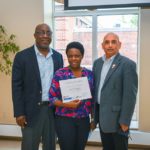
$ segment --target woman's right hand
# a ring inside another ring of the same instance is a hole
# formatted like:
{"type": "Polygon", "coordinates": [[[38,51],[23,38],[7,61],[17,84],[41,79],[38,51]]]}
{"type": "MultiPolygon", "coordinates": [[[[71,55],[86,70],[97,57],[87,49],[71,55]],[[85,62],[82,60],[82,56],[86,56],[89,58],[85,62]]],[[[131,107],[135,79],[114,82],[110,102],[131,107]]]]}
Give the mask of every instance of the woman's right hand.
{"type": "Polygon", "coordinates": [[[55,106],[62,107],[71,108],[75,108],[79,107],[79,106],[81,102],[80,100],[74,100],[69,102],[63,103],[62,101],[58,100],[55,101],[55,106]]]}
{"type": "Polygon", "coordinates": [[[79,106],[81,102],[80,100],[75,100],[68,102],[64,103],[64,107],[72,108],[76,108],[79,107],[79,106]]]}

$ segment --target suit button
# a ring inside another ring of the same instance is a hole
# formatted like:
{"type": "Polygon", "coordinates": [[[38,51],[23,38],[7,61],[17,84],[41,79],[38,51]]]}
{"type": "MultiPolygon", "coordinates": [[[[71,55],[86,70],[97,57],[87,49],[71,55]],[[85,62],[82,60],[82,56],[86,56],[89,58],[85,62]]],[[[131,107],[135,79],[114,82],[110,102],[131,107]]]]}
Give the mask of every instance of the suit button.
{"type": "Polygon", "coordinates": [[[40,106],[40,102],[38,102],[39,107],[40,106]]]}
{"type": "Polygon", "coordinates": [[[40,94],[42,94],[42,91],[40,91],[40,94]]]}

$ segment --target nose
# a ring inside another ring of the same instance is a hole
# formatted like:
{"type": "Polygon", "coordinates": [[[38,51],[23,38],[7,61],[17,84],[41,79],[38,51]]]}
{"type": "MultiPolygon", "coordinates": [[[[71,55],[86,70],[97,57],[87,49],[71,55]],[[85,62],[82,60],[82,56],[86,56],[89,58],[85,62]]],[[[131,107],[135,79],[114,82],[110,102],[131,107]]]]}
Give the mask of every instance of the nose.
{"type": "Polygon", "coordinates": [[[109,42],[109,47],[112,47],[112,42],[109,42]]]}
{"type": "Polygon", "coordinates": [[[73,55],[72,60],[75,60],[77,58],[74,56],[73,55]]]}

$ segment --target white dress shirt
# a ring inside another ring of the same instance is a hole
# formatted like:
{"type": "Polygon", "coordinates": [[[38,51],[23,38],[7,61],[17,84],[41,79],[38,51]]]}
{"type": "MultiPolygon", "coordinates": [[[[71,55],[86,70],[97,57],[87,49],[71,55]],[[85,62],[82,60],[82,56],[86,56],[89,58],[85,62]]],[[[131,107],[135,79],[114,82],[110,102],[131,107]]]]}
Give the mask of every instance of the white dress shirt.
{"type": "Polygon", "coordinates": [[[98,90],[98,96],[97,103],[100,104],[101,92],[101,90],[103,86],[106,76],[110,68],[110,66],[111,66],[114,59],[116,55],[113,56],[108,59],[107,60],[105,54],[102,58],[104,62],[102,68],[100,78],[100,82],[98,90]]]}
{"type": "Polygon", "coordinates": [[[49,94],[48,96],[49,90],[53,76],[54,70],[54,66],[52,58],[52,51],[50,50],[46,57],[41,53],[40,52],[37,47],[38,46],[34,45],[35,50],[38,63],[40,74],[41,79],[42,93],[42,101],[49,101],[49,94]]]}

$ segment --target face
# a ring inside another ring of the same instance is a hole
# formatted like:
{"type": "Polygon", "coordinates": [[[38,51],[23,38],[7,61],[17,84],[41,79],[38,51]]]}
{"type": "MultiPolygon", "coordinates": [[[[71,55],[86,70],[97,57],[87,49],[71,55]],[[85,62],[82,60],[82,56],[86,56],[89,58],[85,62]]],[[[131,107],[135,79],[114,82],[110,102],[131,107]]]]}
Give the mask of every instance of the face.
{"type": "Polygon", "coordinates": [[[83,57],[79,49],[73,48],[72,48],[68,50],[67,55],[68,61],[71,68],[74,69],[80,68],[80,65],[83,57]]]}
{"type": "Polygon", "coordinates": [[[114,34],[107,34],[104,38],[102,45],[102,49],[103,48],[106,55],[106,59],[107,58],[113,57],[112,56],[117,54],[121,46],[121,42],[119,40],[118,36],[114,34]]]}
{"type": "Polygon", "coordinates": [[[44,50],[47,49],[45,50],[49,49],[49,46],[51,42],[52,31],[50,30],[49,26],[45,24],[40,24],[42,25],[39,25],[36,27],[34,35],[36,44],[40,51],[41,50],[44,50]]]}

